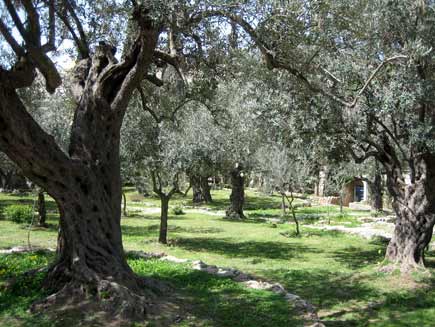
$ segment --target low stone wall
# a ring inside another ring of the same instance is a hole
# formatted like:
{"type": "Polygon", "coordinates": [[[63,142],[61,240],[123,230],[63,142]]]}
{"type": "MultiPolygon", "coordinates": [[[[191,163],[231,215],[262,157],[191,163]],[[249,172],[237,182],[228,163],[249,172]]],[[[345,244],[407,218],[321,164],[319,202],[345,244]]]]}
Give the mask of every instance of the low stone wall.
{"type": "Polygon", "coordinates": [[[339,205],[340,203],[340,197],[329,196],[327,197],[317,197],[312,200],[316,201],[319,205],[339,205]]]}

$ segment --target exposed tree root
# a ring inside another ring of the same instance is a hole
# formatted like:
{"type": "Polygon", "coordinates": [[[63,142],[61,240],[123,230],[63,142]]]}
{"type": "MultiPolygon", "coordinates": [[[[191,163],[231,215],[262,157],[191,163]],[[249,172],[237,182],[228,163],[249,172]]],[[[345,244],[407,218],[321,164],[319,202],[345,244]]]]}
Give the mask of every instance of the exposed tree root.
{"type": "Polygon", "coordinates": [[[42,300],[38,301],[31,306],[31,312],[39,312],[44,311],[52,306],[56,308],[82,304],[88,302],[96,303],[101,310],[117,318],[132,320],[142,320],[146,317],[147,308],[149,305],[148,297],[143,294],[139,294],[120,284],[115,282],[103,279],[92,285],[88,284],[83,284],[76,282],[71,282],[67,284],[60,290],[42,300]]]}

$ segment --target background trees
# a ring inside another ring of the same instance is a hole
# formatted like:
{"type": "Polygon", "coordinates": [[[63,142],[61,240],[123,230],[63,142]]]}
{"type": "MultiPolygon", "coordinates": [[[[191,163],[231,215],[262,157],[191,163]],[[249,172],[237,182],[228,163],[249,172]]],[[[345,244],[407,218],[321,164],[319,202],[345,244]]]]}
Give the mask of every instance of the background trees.
{"type": "Polygon", "coordinates": [[[289,81],[295,89],[302,88],[313,97],[308,103],[314,110],[323,110],[340,128],[337,133],[348,151],[360,162],[374,155],[385,169],[388,179],[388,188],[393,197],[393,206],[398,217],[397,229],[386,256],[388,260],[398,264],[405,270],[424,265],[423,250],[431,238],[434,221],[429,209],[434,201],[426,191],[432,189],[431,185],[433,161],[432,138],[432,106],[431,89],[433,35],[431,20],[433,13],[431,2],[388,2],[364,1],[313,3],[306,5],[294,2],[289,6],[247,6],[245,14],[254,8],[258,11],[259,22],[253,26],[236,9],[212,10],[207,15],[226,17],[240,26],[261,53],[268,68],[288,72],[289,81]],[[429,205],[415,207],[417,197],[429,205]],[[410,173],[410,183],[405,183],[403,175],[410,173]]]}

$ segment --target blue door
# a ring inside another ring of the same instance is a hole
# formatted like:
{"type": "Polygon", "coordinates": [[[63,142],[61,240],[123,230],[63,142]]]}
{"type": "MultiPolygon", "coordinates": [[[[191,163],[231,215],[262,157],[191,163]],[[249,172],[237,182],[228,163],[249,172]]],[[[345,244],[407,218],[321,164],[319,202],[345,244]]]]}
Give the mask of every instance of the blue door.
{"type": "Polygon", "coordinates": [[[360,202],[363,201],[364,197],[364,187],[362,186],[355,186],[355,200],[356,202],[360,202]]]}

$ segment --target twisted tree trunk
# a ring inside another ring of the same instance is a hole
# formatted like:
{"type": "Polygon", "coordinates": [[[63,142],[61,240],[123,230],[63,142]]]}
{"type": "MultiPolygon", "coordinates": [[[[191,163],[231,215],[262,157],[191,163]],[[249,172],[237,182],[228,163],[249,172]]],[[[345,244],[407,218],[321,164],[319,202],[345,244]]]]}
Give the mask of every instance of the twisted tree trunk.
{"type": "Polygon", "coordinates": [[[201,187],[201,191],[204,202],[208,203],[212,203],[213,201],[211,194],[211,190],[210,186],[208,182],[208,177],[203,177],[203,175],[200,179],[201,187]]]}
{"type": "Polygon", "coordinates": [[[193,175],[190,178],[190,183],[192,190],[192,202],[195,203],[201,203],[204,201],[203,194],[201,188],[201,179],[199,176],[193,175]]]}
{"type": "Polygon", "coordinates": [[[435,220],[435,156],[432,154],[426,154],[414,160],[415,175],[411,176],[411,180],[410,184],[406,185],[403,179],[401,171],[396,167],[387,167],[387,185],[393,198],[393,208],[397,216],[397,219],[393,236],[387,248],[386,257],[388,261],[400,266],[402,271],[408,271],[420,267],[424,267],[424,250],[428,245],[432,237],[435,220]]]}
{"type": "MultiPolygon", "coordinates": [[[[121,214],[121,185],[119,152],[120,130],[124,114],[133,91],[144,76],[152,59],[158,33],[141,21],[141,31],[130,54],[119,64],[113,56],[114,49],[102,43],[97,47],[94,56],[79,61],[74,72],[72,92],[77,105],[71,132],[69,155],[65,154],[57,145],[52,137],[44,132],[28,113],[15,90],[15,86],[9,79],[9,75],[0,69],[0,147],[22,170],[26,176],[46,190],[56,200],[60,213],[60,231],[57,259],[49,269],[45,282],[46,287],[56,293],[41,304],[45,305],[59,301],[73,300],[80,301],[93,296],[104,309],[122,317],[143,319],[147,303],[143,290],[144,282],[133,273],[126,261],[122,244],[120,220],[121,214]]],[[[26,66],[29,72],[27,77],[31,83],[35,75],[35,70],[26,66]]]]}
{"type": "Polygon", "coordinates": [[[232,190],[230,197],[230,207],[226,211],[226,217],[232,219],[242,219],[246,218],[243,212],[244,200],[244,178],[243,169],[240,164],[236,164],[234,169],[230,173],[231,178],[232,190]]]}
{"type": "Polygon", "coordinates": [[[197,175],[192,175],[190,178],[190,183],[192,190],[193,194],[193,198],[192,199],[193,203],[200,203],[204,202],[206,203],[210,203],[212,202],[212,198],[210,190],[210,187],[208,183],[208,177],[201,176],[197,175]]]}

